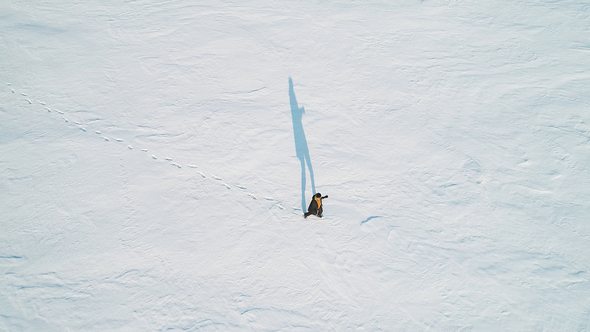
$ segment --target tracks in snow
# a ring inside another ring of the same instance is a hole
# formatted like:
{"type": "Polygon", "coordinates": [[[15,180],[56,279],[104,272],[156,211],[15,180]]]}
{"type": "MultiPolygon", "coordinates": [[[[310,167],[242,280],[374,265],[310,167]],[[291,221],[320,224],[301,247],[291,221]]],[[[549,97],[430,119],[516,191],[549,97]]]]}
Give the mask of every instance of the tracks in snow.
{"type": "MultiPolygon", "coordinates": [[[[67,112],[57,109],[54,105],[49,105],[44,101],[34,99],[24,92],[17,93],[10,83],[7,83],[11,93],[18,99],[19,94],[25,102],[32,107],[38,103],[47,114],[58,114],[65,123],[71,126],[75,126],[84,133],[90,133],[86,126],[81,121],[69,121],[67,112]]],[[[210,179],[229,190],[233,188],[218,175],[207,176],[204,172],[198,170],[199,166],[194,163],[184,165],[175,161],[173,157],[169,156],[161,158],[151,153],[151,160],[155,162],[166,162],[180,171],[186,171],[195,173],[203,178],[210,179]]],[[[96,129],[92,131],[98,139],[115,144],[120,143],[125,143],[124,139],[110,136],[105,133],[100,129],[96,129]]],[[[248,191],[246,186],[235,184],[234,187],[238,188],[241,193],[250,199],[254,200],[258,200],[255,194],[248,191]]],[[[273,202],[271,208],[275,206],[281,210],[285,210],[280,201],[270,197],[264,197],[265,200],[273,202]]],[[[135,149],[130,143],[126,146],[130,152],[135,149]]],[[[146,148],[139,149],[144,153],[149,154],[149,150],[146,148]]]]}

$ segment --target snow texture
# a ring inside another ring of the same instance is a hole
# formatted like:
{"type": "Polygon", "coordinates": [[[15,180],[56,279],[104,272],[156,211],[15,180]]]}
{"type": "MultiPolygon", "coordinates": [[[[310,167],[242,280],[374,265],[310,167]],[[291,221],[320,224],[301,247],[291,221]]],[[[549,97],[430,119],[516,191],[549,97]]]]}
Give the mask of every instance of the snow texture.
{"type": "Polygon", "coordinates": [[[589,331],[590,323],[590,4],[580,0],[536,1],[467,1],[445,0],[273,2],[263,1],[68,1],[34,2],[7,0],[0,4],[0,327],[7,331],[422,331],[589,331]],[[315,189],[325,195],[323,219],[301,217],[315,189]]]}

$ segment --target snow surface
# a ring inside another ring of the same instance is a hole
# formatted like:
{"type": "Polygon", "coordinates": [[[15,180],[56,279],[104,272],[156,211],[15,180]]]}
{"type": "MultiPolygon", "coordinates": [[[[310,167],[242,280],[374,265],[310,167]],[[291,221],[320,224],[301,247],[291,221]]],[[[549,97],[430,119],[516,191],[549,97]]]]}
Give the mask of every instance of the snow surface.
{"type": "Polygon", "coordinates": [[[249,331],[470,331],[589,331],[590,322],[590,4],[583,0],[517,1],[291,1],[28,1],[4,0],[0,8],[0,331],[146,331],[150,330],[249,331]],[[324,219],[301,217],[312,193],[312,177],[316,189],[326,195],[324,219]]]}

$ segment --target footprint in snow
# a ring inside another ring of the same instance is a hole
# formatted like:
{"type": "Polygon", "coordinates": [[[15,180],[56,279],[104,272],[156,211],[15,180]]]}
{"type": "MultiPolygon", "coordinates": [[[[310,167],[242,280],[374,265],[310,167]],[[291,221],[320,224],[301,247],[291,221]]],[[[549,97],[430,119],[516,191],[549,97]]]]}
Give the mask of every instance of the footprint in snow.
{"type": "Polygon", "coordinates": [[[25,93],[21,93],[22,96],[27,96],[27,94],[25,93]]]}
{"type": "Polygon", "coordinates": [[[173,159],[169,157],[165,157],[165,160],[168,161],[172,161],[173,159]]]}
{"type": "Polygon", "coordinates": [[[123,142],[123,139],[117,138],[116,141],[119,142],[123,142]]]}
{"type": "Polygon", "coordinates": [[[99,131],[95,131],[96,134],[100,135],[102,133],[99,131]]]}
{"type": "Polygon", "coordinates": [[[32,104],[32,101],[28,99],[24,99],[30,104],[32,104]]]}
{"type": "Polygon", "coordinates": [[[87,132],[87,130],[85,128],[81,127],[80,126],[80,130],[85,131],[83,132],[87,132]]]}
{"type": "Polygon", "coordinates": [[[236,187],[243,190],[248,189],[246,187],[238,185],[236,185],[236,187]]]}
{"type": "Polygon", "coordinates": [[[227,188],[227,189],[231,189],[231,188],[228,184],[224,183],[221,184],[227,188]]]}
{"type": "Polygon", "coordinates": [[[151,159],[157,160],[157,157],[154,155],[150,156],[153,158],[151,159]]]}
{"type": "Polygon", "coordinates": [[[182,169],[181,165],[180,165],[176,163],[171,163],[171,165],[175,166],[180,169],[181,167],[182,169]]]}
{"type": "Polygon", "coordinates": [[[257,200],[257,199],[255,195],[251,193],[248,193],[248,196],[255,200],[257,200]]]}
{"type": "Polygon", "coordinates": [[[198,168],[198,166],[194,165],[188,165],[188,167],[193,168],[198,168]]]}
{"type": "Polygon", "coordinates": [[[213,176],[215,180],[221,181],[223,179],[215,175],[213,176]]]}
{"type": "Polygon", "coordinates": [[[274,201],[274,199],[270,197],[264,197],[265,200],[274,201]]]}
{"type": "Polygon", "coordinates": [[[107,137],[102,137],[105,141],[109,141],[109,138],[107,137]]]}
{"type": "Polygon", "coordinates": [[[49,112],[51,112],[51,109],[49,107],[45,107],[45,109],[49,112]]]}
{"type": "Polygon", "coordinates": [[[133,149],[131,145],[128,145],[128,149],[131,150],[133,149]]]}

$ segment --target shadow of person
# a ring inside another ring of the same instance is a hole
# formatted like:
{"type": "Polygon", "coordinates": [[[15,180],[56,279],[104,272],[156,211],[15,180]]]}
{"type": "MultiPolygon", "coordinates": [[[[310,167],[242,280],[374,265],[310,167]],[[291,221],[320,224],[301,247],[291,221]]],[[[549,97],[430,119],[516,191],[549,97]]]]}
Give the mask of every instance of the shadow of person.
{"type": "Polygon", "coordinates": [[[300,160],[301,166],[301,179],[302,211],[306,212],[306,201],[305,197],[306,181],[305,165],[307,165],[310,176],[312,188],[312,193],[316,194],[313,169],[311,161],[307,142],[302,123],[302,117],[305,112],[303,107],[299,108],[294,91],[292,79],[289,76],[289,91],[290,105],[292,117],[295,145],[297,158],[300,160]]]}

